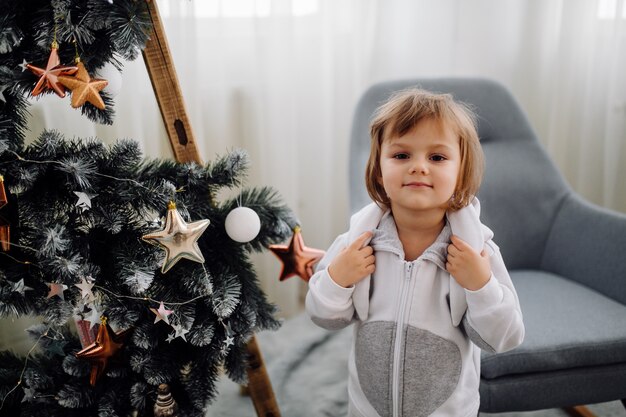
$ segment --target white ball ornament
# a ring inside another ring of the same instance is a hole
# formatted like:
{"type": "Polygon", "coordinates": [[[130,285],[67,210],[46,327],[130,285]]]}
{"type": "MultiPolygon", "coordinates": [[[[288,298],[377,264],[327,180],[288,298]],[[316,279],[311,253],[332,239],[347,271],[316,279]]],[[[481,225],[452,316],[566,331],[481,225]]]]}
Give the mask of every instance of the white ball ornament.
{"type": "Polygon", "coordinates": [[[237,242],[246,243],[254,239],[259,233],[261,225],[260,219],[257,213],[253,210],[247,207],[239,207],[232,210],[227,216],[225,220],[225,228],[227,233],[230,238],[237,242]]]}
{"type": "Polygon", "coordinates": [[[104,66],[97,70],[96,74],[96,78],[104,79],[108,81],[107,85],[103,91],[107,93],[113,97],[117,96],[121,90],[122,86],[122,75],[112,63],[107,62],[104,66]]]}

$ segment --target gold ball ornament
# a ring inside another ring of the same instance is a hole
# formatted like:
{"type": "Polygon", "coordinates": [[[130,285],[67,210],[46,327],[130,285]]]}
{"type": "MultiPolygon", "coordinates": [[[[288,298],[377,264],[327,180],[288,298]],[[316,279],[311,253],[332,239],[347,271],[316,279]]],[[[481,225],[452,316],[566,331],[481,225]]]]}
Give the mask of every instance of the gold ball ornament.
{"type": "Polygon", "coordinates": [[[164,274],[168,271],[180,260],[184,258],[199,263],[204,263],[205,261],[197,242],[200,237],[209,225],[210,221],[205,219],[190,223],[186,223],[177,210],[174,202],[169,202],[164,230],[142,236],[142,239],[147,242],[160,247],[165,250],[166,256],[163,264],[161,270],[164,274]]]}

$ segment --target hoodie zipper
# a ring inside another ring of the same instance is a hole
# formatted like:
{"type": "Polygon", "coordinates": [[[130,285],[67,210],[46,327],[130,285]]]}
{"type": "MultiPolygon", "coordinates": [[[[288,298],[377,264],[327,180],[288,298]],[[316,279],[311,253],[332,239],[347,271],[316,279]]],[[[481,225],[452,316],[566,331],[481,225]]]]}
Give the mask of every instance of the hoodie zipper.
{"type": "Polygon", "coordinates": [[[404,330],[403,332],[406,306],[408,300],[409,292],[409,288],[413,266],[413,262],[406,262],[405,267],[405,275],[401,287],[401,299],[399,309],[397,315],[397,321],[393,361],[392,386],[393,417],[400,417],[399,402],[399,375],[401,359],[400,356],[402,349],[404,330]]]}

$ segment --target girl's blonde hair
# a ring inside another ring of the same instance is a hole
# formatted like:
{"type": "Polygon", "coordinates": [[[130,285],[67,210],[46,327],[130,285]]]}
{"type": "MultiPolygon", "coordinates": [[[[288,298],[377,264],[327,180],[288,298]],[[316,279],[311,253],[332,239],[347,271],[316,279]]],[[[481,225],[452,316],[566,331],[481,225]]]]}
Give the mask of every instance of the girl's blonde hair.
{"type": "Polygon", "coordinates": [[[484,170],[484,157],[477,133],[475,115],[467,105],[454,101],[450,94],[436,94],[417,88],[410,88],[395,93],[382,105],[377,110],[370,126],[371,142],[370,156],[366,168],[366,187],[371,198],[381,206],[390,207],[390,202],[380,181],[382,175],[380,166],[381,148],[383,141],[390,138],[404,135],[417,125],[421,120],[432,119],[450,128],[460,139],[461,164],[455,190],[450,202],[449,209],[453,211],[467,206],[480,187],[484,170]]]}

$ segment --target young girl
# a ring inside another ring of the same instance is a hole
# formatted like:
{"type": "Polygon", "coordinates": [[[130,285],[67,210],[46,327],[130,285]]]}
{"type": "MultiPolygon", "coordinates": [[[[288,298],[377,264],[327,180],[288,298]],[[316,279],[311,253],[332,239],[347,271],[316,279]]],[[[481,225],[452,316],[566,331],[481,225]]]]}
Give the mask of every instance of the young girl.
{"type": "Polygon", "coordinates": [[[439,95],[416,89],[398,92],[379,108],[371,125],[371,151],[366,170],[366,185],[373,202],[351,217],[350,230],[336,239],[309,282],[306,308],[314,323],[328,329],[340,329],[354,322],[354,338],[349,361],[349,415],[361,417],[388,416],[476,416],[479,409],[480,349],[501,352],[515,348],[523,341],[524,329],[518,298],[490,229],[479,222],[479,201],[474,196],[479,187],[483,170],[483,157],[472,112],[448,95],[439,95]]]}

